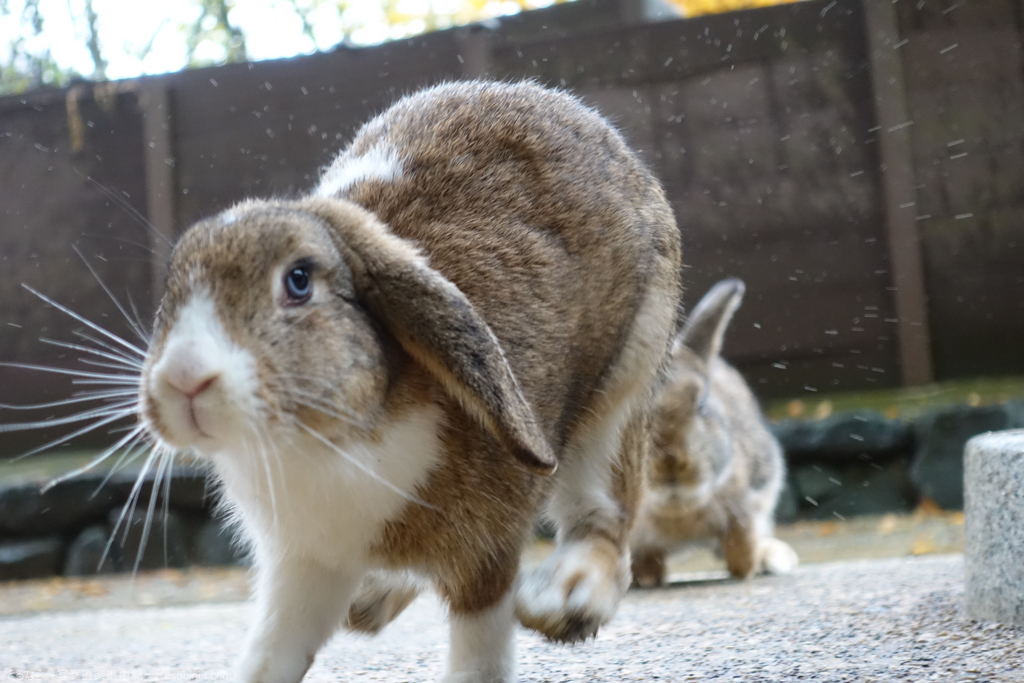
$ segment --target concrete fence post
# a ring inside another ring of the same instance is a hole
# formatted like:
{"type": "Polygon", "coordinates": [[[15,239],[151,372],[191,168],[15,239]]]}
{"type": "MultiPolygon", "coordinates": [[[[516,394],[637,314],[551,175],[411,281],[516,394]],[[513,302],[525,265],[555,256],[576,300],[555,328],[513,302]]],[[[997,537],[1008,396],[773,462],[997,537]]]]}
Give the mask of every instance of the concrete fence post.
{"type": "Polygon", "coordinates": [[[864,0],[865,19],[879,144],[883,198],[883,217],[888,238],[890,263],[898,324],[900,361],[903,385],[925,384],[934,380],[924,263],[915,215],[916,198],[910,109],[908,105],[902,55],[898,48],[902,43],[894,3],[890,0],[864,0]]]}
{"type": "Polygon", "coordinates": [[[1024,430],[1008,430],[978,436],[968,441],[965,452],[965,603],[967,615],[973,619],[1020,625],[1024,625],[1024,430]]]}

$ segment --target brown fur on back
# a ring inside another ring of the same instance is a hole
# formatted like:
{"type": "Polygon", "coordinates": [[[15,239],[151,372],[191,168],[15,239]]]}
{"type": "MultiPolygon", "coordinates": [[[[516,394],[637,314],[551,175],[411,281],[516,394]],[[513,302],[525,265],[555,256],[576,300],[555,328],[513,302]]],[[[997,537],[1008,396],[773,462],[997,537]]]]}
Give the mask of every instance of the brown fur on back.
{"type": "Polygon", "coordinates": [[[651,277],[666,277],[661,263],[679,261],[679,246],[674,220],[659,185],[604,121],[570,96],[529,84],[450,84],[410,97],[364,128],[350,147],[353,155],[364,153],[386,137],[397,144],[403,156],[403,175],[397,182],[366,181],[353,187],[346,197],[376,213],[396,235],[413,240],[429,258],[430,264],[458,286],[491,327],[554,449],[564,446],[588,408],[624,341],[651,277]],[[425,122],[421,113],[427,107],[438,113],[435,119],[425,122]]]}
{"type": "MultiPolygon", "coordinates": [[[[410,97],[364,127],[347,153],[357,157],[381,145],[393,145],[402,156],[402,172],[398,180],[365,179],[342,195],[375,213],[396,235],[414,241],[436,269],[461,289],[493,331],[546,437],[559,460],[576,434],[606,413],[604,393],[620,391],[611,381],[649,291],[665,291],[673,311],[678,294],[679,239],[672,213],[657,182],[601,118],[570,96],[528,84],[462,84],[441,86],[410,97]],[[425,108],[437,113],[430,121],[423,118],[425,108]]],[[[550,484],[505,455],[499,443],[449,400],[447,428],[442,438],[451,453],[417,494],[433,508],[410,506],[399,520],[389,525],[375,552],[388,567],[419,566],[438,577],[439,588],[457,612],[482,608],[503,594],[515,577],[520,549],[550,484]]],[[[625,438],[637,446],[624,448],[617,486],[626,510],[635,510],[640,494],[639,478],[647,411],[640,405],[625,438]]],[[[656,351],[649,364],[656,369],[664,352],[656,351]]],[[[613,543],[620,546],[626,538],[617,533],[613,543]]]]}

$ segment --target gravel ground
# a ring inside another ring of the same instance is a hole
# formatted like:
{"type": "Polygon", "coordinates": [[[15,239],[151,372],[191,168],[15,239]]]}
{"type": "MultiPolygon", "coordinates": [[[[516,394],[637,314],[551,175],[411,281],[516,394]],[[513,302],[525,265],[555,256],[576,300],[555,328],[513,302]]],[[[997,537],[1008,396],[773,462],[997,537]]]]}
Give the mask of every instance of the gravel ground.
{"type": "MultiPolygon", "coordinates": [[[[48,611],[91,610],[133,607],[162,607],[200,603],[245,601],[249,596],[249,575],[246,569],[238,567],[206,568],[194,567],[143,572],[134,577],[126,574],[85,577],[60,577],[0,583],[0,617],[48,611]]],[[[828,521],[805,521],[779,527],[776,535],[792,545],[804,564],[871,558],[875,559],[916,555],[960,553],[965,545],[963,512],[918,512],[908,515],[888,515],[828,521]]],[[[669,559],[670,575],[681,579],[696,576],[725,577],[724,561],[707,549],[677,554],[669,559]]],[[[527,547],[523,560],[525,567],[538,565],[552,550],[551,542],[539,541],[527,547]]]]}
{"type": "MultiPolygon", "coordinates": [[[[630,592],[614,621],[595,640],[573,647],[554,646],[522,630],[518,641],[520,680],[541,682],[712,681],[1024,681],[1024,629],[971,622],[962,615],[963,560],[959,554],[807,564],[791,576],[762,578],[742,583],[721,580],[683,581],[663,589],[630,592]]],[[[13,678],[98,680],[227,679],[251,610],[248,604],[226,603],[172,607],[55,612],[0,618],[0,668],[13,678]]],[[[431,681],[441,674],[446,644],[445,620],[436,600],[423,597],[375,640],[342,633],[321,652],[306,681],[431,681]]]]}

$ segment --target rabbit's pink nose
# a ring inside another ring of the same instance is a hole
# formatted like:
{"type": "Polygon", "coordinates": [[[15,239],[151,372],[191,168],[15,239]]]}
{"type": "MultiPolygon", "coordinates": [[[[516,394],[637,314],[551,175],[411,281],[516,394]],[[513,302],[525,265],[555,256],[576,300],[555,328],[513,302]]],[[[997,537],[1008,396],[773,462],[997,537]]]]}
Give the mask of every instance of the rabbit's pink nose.
{"type": "Polygon", "coordinates": [[[218,379],[219,375],[213,374],[194,378],[181,376],[166,378],[167,383],[181,393],[191,400],[193,400],[206,391],[218,379]]]}

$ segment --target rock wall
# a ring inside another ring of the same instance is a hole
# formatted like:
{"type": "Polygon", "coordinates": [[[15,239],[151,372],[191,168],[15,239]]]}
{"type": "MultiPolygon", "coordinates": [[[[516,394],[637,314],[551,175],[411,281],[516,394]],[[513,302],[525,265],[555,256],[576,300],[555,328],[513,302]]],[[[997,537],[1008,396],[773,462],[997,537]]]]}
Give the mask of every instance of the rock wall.
{"type": "Polygon", "coordinates": [[[789,466],[787,485],[776,512],[780,523],[802,518],[821,519],[912,510],[926,498],[942,509],[958,510],[963,508],[963,456],[965,443],[975,435],[992,431],[1024,427],[1024,402],[1012,401],[1002,404],[975,407],[961,406],[939,409],[913,420],[891,419],[871,411],[838,414],[818,421],[789,421],[774,425],[773,430],[785,449],[789,466]]]}

